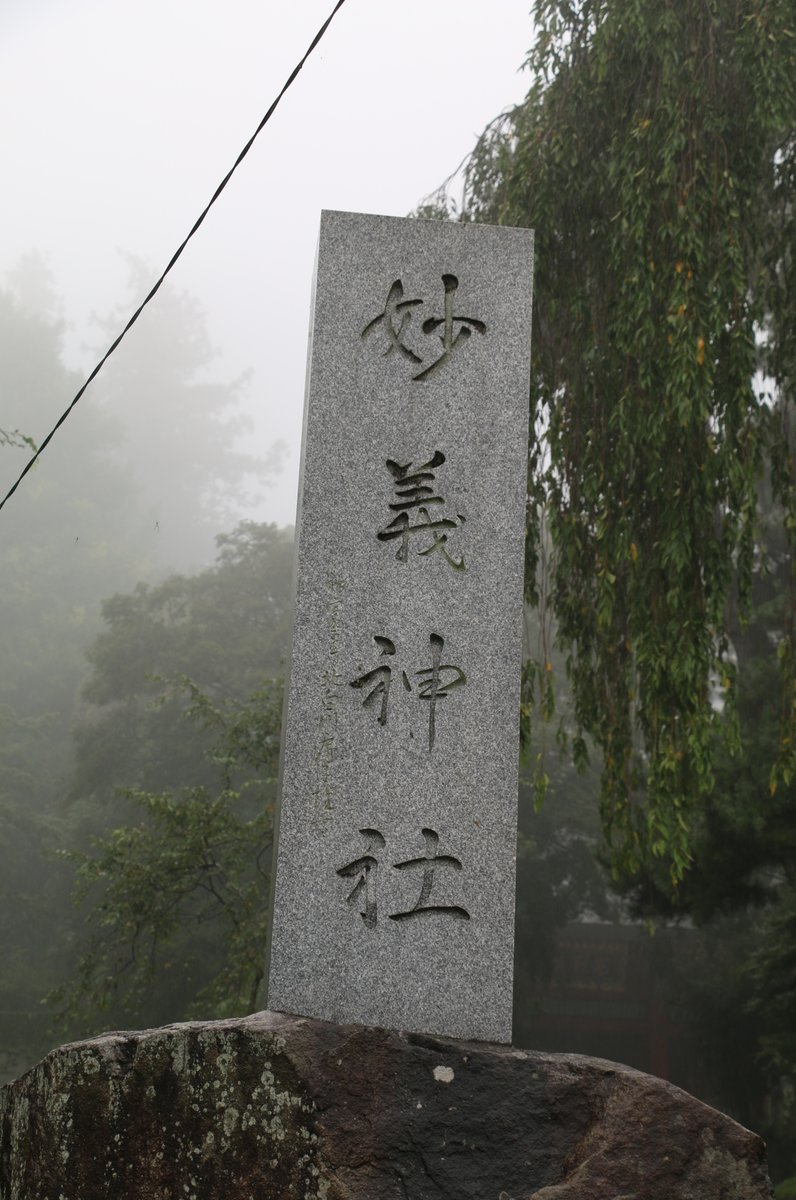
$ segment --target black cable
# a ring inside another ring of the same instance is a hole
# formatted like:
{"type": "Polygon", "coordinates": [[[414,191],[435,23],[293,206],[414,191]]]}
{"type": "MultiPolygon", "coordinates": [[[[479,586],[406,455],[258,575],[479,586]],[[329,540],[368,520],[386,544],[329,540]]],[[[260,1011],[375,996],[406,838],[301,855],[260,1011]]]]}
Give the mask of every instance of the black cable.
{"type": "Polygon", "coordinates": [[[182,254],[188,243],[203,223],[208,213],[251,148],[258,135],[270,119],[282,98],[323,36],[345,0],[337,0],[333,10],[318,31],[301,59],[291,73],[282,88],[233,164],[216,189],[211,198],[174,254],[166,267],[143,301],[131,316],[122,330],[93,369],[67,408],[47,435],[0,503],[0,511],[15,492],[24,478],[34,465],[57,431],[66,420],[90,384],[154,296],[182,254]]]}

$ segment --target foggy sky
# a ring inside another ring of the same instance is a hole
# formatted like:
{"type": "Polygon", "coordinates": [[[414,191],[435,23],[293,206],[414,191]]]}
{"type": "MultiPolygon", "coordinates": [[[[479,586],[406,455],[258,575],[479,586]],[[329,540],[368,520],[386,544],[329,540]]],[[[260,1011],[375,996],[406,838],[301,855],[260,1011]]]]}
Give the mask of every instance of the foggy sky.
{"type": "MultiPolygon", "coordinates": [[[[0,279],[31,248],[44,253],[64,302],[69,364],[89,369],[106,339],[90,320],[128,302],[125,251],[145,259],[156,278],[332,8],[332,0],[305,0],[291,5],[249,0],[3,0],[0,43],[3,196],[0,229],[0,279]]],[[[257,423],[250,448],[264,454],[277,437],[290,447],[282,475],[252,516],[292,524],[295,509],[311,277],[321,207],[404,216],[457,166],[489,119],[524,96],[530,80],[519,70],[533,39],[528,0],[400,0],[348,0],[170,278],[175,286],[196,296],[208,317],[210,338],[220,351],[214,370],[224,380],[253,368],[245,403],[257,423]]],[[[14,505],[24,503],[23,486],[1,515],[12,522],[14,505]]],[[[52,396],[53,422],[72,397],[52,396]]],[[[39,440],[47,430],[29,430],[39,440]]]]}

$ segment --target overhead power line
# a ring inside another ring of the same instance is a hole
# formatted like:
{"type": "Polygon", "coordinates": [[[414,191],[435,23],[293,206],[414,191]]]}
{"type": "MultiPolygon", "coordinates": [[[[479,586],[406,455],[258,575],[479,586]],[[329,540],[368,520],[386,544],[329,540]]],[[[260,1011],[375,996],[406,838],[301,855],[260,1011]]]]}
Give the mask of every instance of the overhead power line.
{"type": "Polygon", "coordinates": [[[257,137],[270,119],[281,100],[320,41],[345,0],[338,0],[333,9],[312,40],[304,54],[289,76],[278,94],[241,151],[230,169],[218,185],[209,201],[147,295],[90,373],[68,406],[27,463],[14,483],[0,502],[0,511],[14,493],[72,411],[90,384],[119,345],[149,303],[154,297],[209,213],[239,166],[250,150],[257,137]]]}

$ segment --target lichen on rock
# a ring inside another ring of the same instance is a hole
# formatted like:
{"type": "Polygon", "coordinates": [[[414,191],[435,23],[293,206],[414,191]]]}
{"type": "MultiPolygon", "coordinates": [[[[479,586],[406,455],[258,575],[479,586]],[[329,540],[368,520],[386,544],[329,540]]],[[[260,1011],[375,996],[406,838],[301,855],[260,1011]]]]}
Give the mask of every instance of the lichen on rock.
{"type": "Polygon", "coordinates": [[[766,1200],[770,1195],[763,1143],[753,1134],[669,1084],[619,1065],[582,1057],[513,1051],[508,1047],[454,1041],[263,1013],[240,1020],[172,1025],[157,1030],[112,1033],[56,1049],[33,1070],[0,1091],[0,1200],[335,1200],[482,1200],[503,1195],[511,1200],[614,1200],[766,1200]]]}

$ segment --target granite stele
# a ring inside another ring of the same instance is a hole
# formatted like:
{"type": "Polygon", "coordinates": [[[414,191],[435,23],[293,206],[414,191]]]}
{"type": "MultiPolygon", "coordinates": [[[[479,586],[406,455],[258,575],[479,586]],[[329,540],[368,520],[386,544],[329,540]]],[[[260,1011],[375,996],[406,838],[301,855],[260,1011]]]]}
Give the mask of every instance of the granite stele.
{"type": "Polygon", "coordinates": [[[321,219],[307,392],[298,530],[296,615],[285,723],[268,990],[268,1008],[320,1018],[492,1041],[511,1041],[518,745],[533,247],[531,230],[325,212],[321,219]]]}

